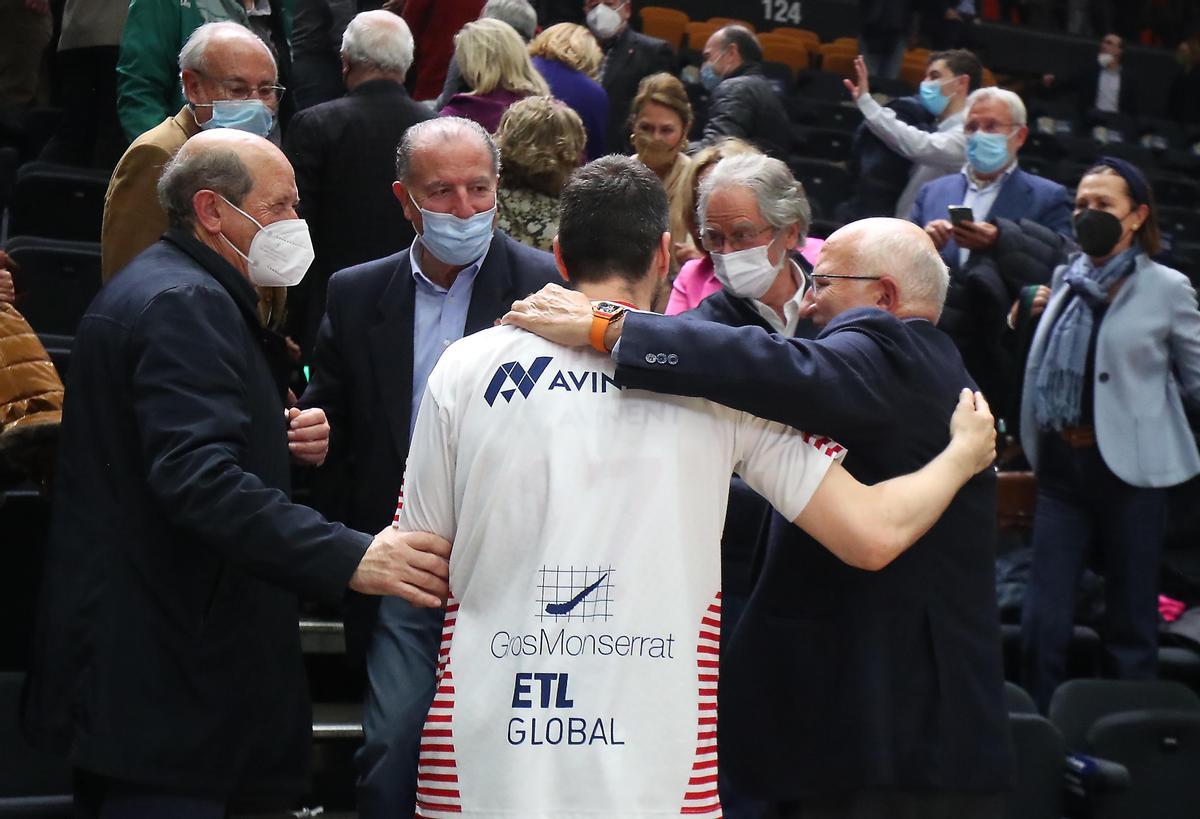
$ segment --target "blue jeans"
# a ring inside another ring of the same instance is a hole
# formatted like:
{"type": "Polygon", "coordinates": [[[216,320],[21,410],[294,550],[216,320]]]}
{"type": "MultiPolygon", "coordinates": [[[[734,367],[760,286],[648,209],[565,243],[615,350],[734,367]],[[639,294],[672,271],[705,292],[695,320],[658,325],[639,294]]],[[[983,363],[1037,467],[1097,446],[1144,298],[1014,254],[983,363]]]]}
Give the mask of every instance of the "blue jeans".
{"type": "Polygon", "coordinates": [[[1166,528],[1166,490],[1135,487],[1120,480],[1105,464],[1097,446],[1073,448],[1055,434],[1045,434],[1042,441],[1033,534],[1033,559],[1022,619],[1023,679],[1042,712],[1046,712],[1053,692],[1065,677],[1067,651],[1072,632],[1076,586],[1093,543],[1099,547],[1105,584],[1106,607],[1102,629],[1105,675],[1123,679],[1152,678],[1156,675],[1158,636],[1157,598],[1160,556],[1166,528]]]}
{"type": "Polygon", "coordinates": [[[421,732],[435,691],[436,663],[444,615],[444,609],[416,609],[400,598],[386,597],[381,600],[378,617],[367,653],[367,685],[363,714],[364,745],[356,754],[358,808],[361,819],[393,819],[412,816],[415,810],[417,770],[421,732]]]}

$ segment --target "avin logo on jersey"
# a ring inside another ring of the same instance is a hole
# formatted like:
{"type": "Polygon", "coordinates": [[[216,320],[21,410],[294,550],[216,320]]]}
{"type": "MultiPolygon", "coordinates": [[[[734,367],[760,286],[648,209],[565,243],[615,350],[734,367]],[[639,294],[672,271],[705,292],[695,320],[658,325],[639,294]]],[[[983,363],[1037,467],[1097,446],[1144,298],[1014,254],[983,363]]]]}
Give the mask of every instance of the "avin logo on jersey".
{"type": "Polygon", "coordinates": [[[490,382],[484,396],[489,406],[493,406],[498,396],[502,396],[509,404],[518,390],[524,398],[528,398],[539,378],[553,359],[549,356],[536,357],[527,371],[519,362],[510,362],[500,365],[490,382]],[[510,381],[513,386],[507,389],[503,389],[510,381]]]}
{"type": "Polygon", "coordinates": [[[573,566],[545,566],[538,571],[538,616],[541,621],[566,619],[571,620],[609,620],[613,615],[612,610],[613,568],[598,566],[594,568],[577,568],[573,566]]]}

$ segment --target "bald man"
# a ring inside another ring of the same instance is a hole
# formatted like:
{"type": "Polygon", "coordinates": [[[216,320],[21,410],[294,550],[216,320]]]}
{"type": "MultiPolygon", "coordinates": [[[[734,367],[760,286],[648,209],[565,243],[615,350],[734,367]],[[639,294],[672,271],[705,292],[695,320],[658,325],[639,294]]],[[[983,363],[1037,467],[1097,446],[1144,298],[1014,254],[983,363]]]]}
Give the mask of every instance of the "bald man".
{"type": "MultiPolygon", "coordinates": [[[[785,818],[886,816],[919,819],[1000,818],[1011,768],[994,582],[995,480],[990,470],[969,481],[936,525],[898,560],[874,575],[840,563],[776,513],[771,523],[762,566],[744,614],[721,660],[721,769],[744,794],[769,803],[768,816],[785,818]]],[[[762,327],[733,327],[630,311],[610,324],[603,341],[617,359],[616,381],[622,386],[701,397],[840,441],[854,454],[844,464],[856,479],[870,484],[913,470],[946,445],[948,413],[960,388],[973,385],[951,340],[936,328],[948,282],[948,270],[922,229],[898,219],[869,219],[846,226],[828,238],[814,272],[806,311],[824,331],[813,341],[768,334],[762,327]]],[[[505,320],[567,345],[587,345],[594,318],[586,295],[548,288],[515,306],[505,320]]]]}
{"type": "MultiPolygon", "coordinates": [[[[324,459],[329,429],[320,410],[284,412],[280,341],[258,324],[253,284],[298,278],[312,261],[306,226],[296,216],[297,193],[292,170],[280,150],[264,139],[230,129],[196,135],[166,167],[158,188],[170,225],[165,235],[100,292],[80,323],[71,371],[72,400],[63,417],[54,512],[25,721],[39,746],[68,755],[76,770],[76,816],[223,818],[234,797],[267,795],[283,798],[306,791],[311,717],[299,643],[297,594],[336,602],[347,588],[423,601],[397,562],[407,549],[408,537],[388,530],[372,539],[289,501],[289,457],[311,465],[324,459]]],[[[446,562],[435,556],[423,564],[444,578],[446,562]]]]}

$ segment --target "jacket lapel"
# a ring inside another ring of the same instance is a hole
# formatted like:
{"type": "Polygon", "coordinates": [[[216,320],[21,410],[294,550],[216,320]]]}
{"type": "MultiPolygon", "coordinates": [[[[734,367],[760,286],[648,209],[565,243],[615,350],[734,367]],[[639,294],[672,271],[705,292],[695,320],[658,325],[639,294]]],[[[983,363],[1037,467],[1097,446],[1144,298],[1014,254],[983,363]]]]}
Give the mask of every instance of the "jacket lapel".
{"type": "Polygon", "coordinates": [[[368,330],[371,369],[388,422],[397,454],[401,461],[405,461],[408,449],[412,407],[415,289],[409,257],[406,253],[397,266],[381,299],[376,323],[368,330]]]}
{"type": "Polygon", "coordinates": [[[1030,213],[1032,190],[1024,172],[1017,168],[1006,180],[1002,181],[1000,190],[989,215],[989,219],[1004,218],[1017,220],[1030,213]]]}
{"type": "Polygon", "coordinates": [[[515,297],[513,293],[512,272],[509,266],[507,242],[511,241],[502,231],[496,229],[491,244],[474,282],[463,334],[468,335],[492,327],[495,321],[506,313],[515,297]]]}

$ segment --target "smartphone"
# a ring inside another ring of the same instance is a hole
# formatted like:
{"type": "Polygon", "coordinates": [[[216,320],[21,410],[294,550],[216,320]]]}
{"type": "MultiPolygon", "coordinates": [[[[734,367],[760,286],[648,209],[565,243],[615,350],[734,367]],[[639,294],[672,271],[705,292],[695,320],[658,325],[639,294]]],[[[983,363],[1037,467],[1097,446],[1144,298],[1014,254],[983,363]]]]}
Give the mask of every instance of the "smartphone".
{"type": "Polygon", "coordinates": [[[947,207],[951,224],[956,227],[965,222],[974,222],[973,213],[970,207],[962,205],[952,205],[947,207]]]}

